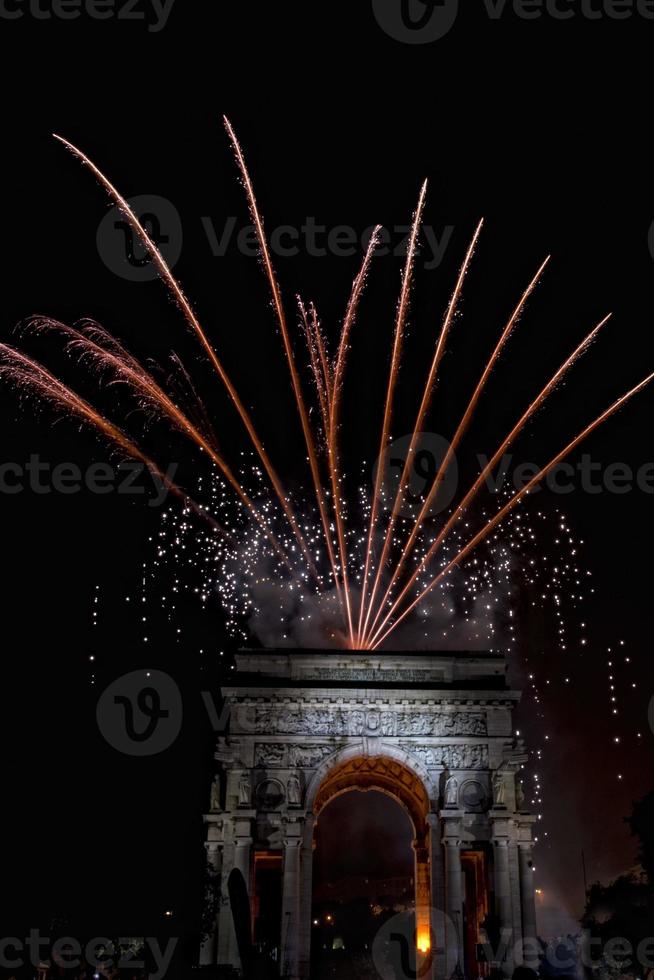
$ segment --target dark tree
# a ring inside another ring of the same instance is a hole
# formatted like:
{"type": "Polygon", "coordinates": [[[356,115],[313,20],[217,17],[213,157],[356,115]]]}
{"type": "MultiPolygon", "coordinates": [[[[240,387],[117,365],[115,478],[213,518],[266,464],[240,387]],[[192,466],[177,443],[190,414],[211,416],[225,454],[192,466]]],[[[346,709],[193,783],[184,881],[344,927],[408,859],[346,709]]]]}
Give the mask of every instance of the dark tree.
{"type": "Polygon", "coordinates": [[[638,856],[650,884],[654,886],[654,790],[634,804],[632,815],[626,819],[631,829],[631,833],[639,839],[640,845],[638,856]]]}

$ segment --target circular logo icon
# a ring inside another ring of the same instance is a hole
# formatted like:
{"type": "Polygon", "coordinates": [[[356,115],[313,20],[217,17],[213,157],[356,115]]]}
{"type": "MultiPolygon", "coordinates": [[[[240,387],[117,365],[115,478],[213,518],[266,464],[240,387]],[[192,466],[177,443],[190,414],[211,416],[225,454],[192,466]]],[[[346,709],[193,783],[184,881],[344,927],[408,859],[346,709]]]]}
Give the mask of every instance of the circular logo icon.
{"type": "MultiPolygon", "coordinates": [[[[424,502],[438,479],[438,490],[434,493],[429,510],[430,515],[438,514],[448,507],[456,492],[458,481],[458,466],[455,456],[449,461],[446,470],[440,471],[451,445],[445,438],[434,433],[420,433],[411,454],[411,458],[407,461],[411,449],[412,435],[407,435],[391,443],[381,459],[383,474],[381,484],[383,505],[389,510],[396,506],[398,492],[403,479],[405,489],[396,511],[399,516],[411,518],[417,517],[424,502]]],[[[381,461],[377,460],[373,472],[373,486],[381,461]]]]}
{"type": "MultiPolygon", "coordinates": [[[[120,206],[115,206],[103,218],[98,228],[96,242],[101,259],[112,272],[124,279],[134,282],[147,282],[155,280],[159,274],[147,248],[120,206]]],[[[180,215],[172,203],[165,198],[153,195],[142,195],[129,199],[128,203],[146,232],[163,256],[168,266],[172,269],[180,258],[183,239],[183,231],[180,215]]]]}
{"type": "Polygon", "coordinates": [[[459,0],[372,0],[373,12],[378,23],[389,36],[400,42],[410,44],[421,44],[432,43],[444,37],[453,27],[457,17],[459,0]]]}
{"type": "Polygon", "coordinates": [[[163,752],[173,744],[181,729],[183,714],[182,698],[178,686],[168,674],[157,670],[138,670],[122,676],[113,682],[105,689],[98,702],[96,712],[98,726],[107,743],[118,751],[131,756],[150,756],[163,752]]]}
{"type": "Polygon", "coordinates": [[[452,940],[456,933],[449,917],[441,911],[431,908],[417,927],[414,913],[400,913],[387,920],[375,935],[371,950],[374,967],[382,980],[428,980],[432,974],[434,956],[439,953],[444,959],[444,976],[452,977],[457,964],[457,942],[452,940]]]}

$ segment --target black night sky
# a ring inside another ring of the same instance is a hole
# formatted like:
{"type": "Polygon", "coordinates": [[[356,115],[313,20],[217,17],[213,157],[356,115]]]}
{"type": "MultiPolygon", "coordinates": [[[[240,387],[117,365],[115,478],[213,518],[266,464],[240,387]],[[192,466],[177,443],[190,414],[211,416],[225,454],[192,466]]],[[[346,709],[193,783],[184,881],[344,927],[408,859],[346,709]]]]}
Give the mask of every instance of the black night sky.
{"type": "MultiPolygon", "coordinates": [[[[523,20],[512,13],[490,20],[481,4],[466,3],[449,35],[430,45],[402,44],[381,30],[368,1],[240,4],[176,0],[165,29],[155,32],[139,21],[0,18],[3,91],[3,310],[0,342],[17,343],[13,327],[31,313],[49,314],[71,323],[86,315],[100,321],[141,357],[163,360],[173,348],[192,369],[227,454],[242,449],[241,433],[192,337],[159,281],[132,283],[110,271],[95,242],[108,202],[92,176],[49,135],[58,131],[89,153],[126,196],[159,195],[174,203],[183,224],[183,247],[175,271],[263,430],[270,454],[293,487],[306,480],[299,430],[263,276],[256,260],[231,244],[223,256],[214,255],[207,226],[219,234],[233,215],[238,229],[250,220],[221,117],[228,114],[244,146],[267,227],[352,226],[359,234],[377,222],[389,228],[409,223],[423,178],[430,183],[424,222],[440,237],[451,228],[441,265],[430,270],[428,242],[417,264],[406,357],[399,386],[395,436],[408,432],[438,324],[475,224],[487,219],[447,355],[430,429],[448,436],[514,303],[546,254],[552,263],[489,386],[465,452],[488,452],[578,341],[609,311],[614,316],[597,343],[541,412],[515,450],[520,460],[542,463],[617,396],[654,368],[654,258],[647,240],[654,216],[649,108],[653,22],[640,19],[523,20]]],[[[154,616],[147,646],[135,599],[160,514],[140,496],[40,493],[30,488],[0,496],[3,546],[3,734],[2,935],[24,935],[61,917],[77,932],[178,935],[191,962],[200,907],[203,825],[212,769],[212,730],[199,692],[218,689],[230,648],[217,608],[201,614],[192,596],[179,596],[180,634],[154,616]],[[104,742],[94,721],[97,696],[117,675],[147,665],[170,672],[182,688],[186,720],[175,746],[153,759],[127,759],[104,742]],[[96,593],[99,626],[91,627],[96,593]]],[[[516,590],[512,680],[526,690],[517,722],[529,744],[543,750],[539,773],[545,837],[536,853],[541,910],[550,929],[573,928],[583,908],[582,849],[589,880],[608,879],[635,864],[636,845],[624,822],[633,801],[652,788],[652,734],[647,715],[654,680],[650,651],[652,493],[589,493],[580,487],[562,498],[544,490],[527,510],[564,511],[596,591],[568,621],[569,641],[565,654],[556,645],[556,623],[516,590]]],[[[345,409],[348,464],[374,457],[402,259],[375,258],[354,344],[345,409]]],[[[20,402],[10,385],[2,384],[2,462],[88,465],[111,457],[99,439],[20,402]]],[[[309,255],[302,242],[298,254],[274,259],[290,312],[296,291],[317,302],[327,334],[334,338],[361,256],[309,255]]],[[[635,471],[654,460],[651,435],[654,389],[648,390],[615,417],[581,449],[603,468],[621,462],[635,471]]],[[[180,441],[157,429],[151,435],[159,457],[189,474],[192,461],[180,441]]],[[[53,340],[25,347],[74,378],[53,340]]]]}

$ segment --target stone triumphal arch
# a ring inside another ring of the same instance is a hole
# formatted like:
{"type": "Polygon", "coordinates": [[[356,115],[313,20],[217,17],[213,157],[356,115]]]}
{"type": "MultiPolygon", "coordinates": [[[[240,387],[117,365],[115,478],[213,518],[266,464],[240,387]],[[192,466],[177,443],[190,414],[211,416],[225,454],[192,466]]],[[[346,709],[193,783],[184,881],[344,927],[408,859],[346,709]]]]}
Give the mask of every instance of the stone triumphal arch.
{"type": "Polygon", "coordinates": [[[532,960],[536,933],[532,854],[532,827],[535,817],[525,810],[519,772],[527,757],[521,742],[514,737],[512,713],[520,694],[508,688],[504,655],[491,653],[451,653],[439,655],[361,654],[348,652],[245,651],[237,655],[236,674],[223,692],[230,713],[227,733],[219,738],[215,755],[221,770],[212,789],[210,812],[205,816],[207,861],[218,889],[212,932],[202,948],[203,964],[239,970],[241,965],[228,884],[234,868],[242,874],[249,897],[249,927],[254,942],[270,945],[281,977],[302,980],[309,977],[314,830],[322,810],[337,796],[352,789],[373,789],[390,795],[406,810],[414,829],[416,946],[436,979],[449,980],[452,962],[470,976],[489,972],[488,948],[505,974],[518,962],[532,960]]]}

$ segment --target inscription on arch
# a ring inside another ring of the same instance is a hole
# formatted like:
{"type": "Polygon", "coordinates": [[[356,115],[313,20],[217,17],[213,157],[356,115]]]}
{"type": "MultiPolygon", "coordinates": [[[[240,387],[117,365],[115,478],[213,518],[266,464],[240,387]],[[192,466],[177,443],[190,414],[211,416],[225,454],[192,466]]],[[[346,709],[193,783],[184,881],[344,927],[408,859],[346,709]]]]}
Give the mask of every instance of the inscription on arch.
{"type": "Polygon", "coordinates": [[[241,707],[237,717],[241,732],[271,735],[296,735],[300,734],[342,737],[356,736],[381,737],[424,736],[450,737],[487,734],[486,715],[480,712],[432,707],[412,710],[370,707],[310,707],[301,706],[257,706],[241,707]]]}

